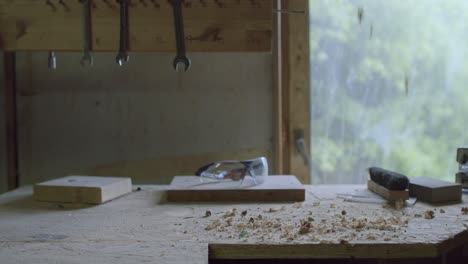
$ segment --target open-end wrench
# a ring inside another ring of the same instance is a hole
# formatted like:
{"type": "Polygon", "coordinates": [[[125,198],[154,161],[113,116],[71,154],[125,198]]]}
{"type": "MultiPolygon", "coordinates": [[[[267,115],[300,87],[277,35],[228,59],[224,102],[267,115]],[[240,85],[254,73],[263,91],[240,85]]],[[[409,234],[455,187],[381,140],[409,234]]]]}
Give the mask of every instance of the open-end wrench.
{"type": "Polygon", "coordinates": [[[83,56],[81,60],[81,65],[85,67],[86,64],[93,65],[93,58],[90,52],[92,43],[91,42],[91,0],[81,0],[81,2],[83,6],[83,56]]]}
{"type": "Polygon", "coordinates": [[[127,53],[128,45],[128,1],[126,0],[120,0],[120,43],[119,52],[117,56],[116,55],[116,60],[117,64],[121,66],[129,61],[129,57],[127,53]]]}
{"type": "Polygon", "coordinates": [[[184,71],[188,71],[191,63],[190,59],[186,57],[185,48],[185,41],[183,21],[182,8],[182,4],[183,0],[169,0],[173,8],[176,42],[177,54],[173,62],[173,67],[178,72],[180,63],[184,64],[184,71]]]}

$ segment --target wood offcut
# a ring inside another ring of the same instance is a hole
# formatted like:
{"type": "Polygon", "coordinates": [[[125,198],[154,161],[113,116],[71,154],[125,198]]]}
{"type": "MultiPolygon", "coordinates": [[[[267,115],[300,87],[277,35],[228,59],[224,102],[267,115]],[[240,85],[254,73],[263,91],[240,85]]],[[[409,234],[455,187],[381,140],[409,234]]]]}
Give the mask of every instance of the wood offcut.
{"type": "Polygon", "coordinates": [[[255,186],[252,182],[239,186],[241,182],[235,182],[231,181],[223,182],[207,179],[202,182],[199,176],[175,176],[167,192],[167,199],[172,202],[211,201],[226,201],[249,202],[292,202],[303,201],[305,198],[305,187],[299,182],[295,176],[288,175],[274,176],[268,177],[264,183],[255,186]]]}

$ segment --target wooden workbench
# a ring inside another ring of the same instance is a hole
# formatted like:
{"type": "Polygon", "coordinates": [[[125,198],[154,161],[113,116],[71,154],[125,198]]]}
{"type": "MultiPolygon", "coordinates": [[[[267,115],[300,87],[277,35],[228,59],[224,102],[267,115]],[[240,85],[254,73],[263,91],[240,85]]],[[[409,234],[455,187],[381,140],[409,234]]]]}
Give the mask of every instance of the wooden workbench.
{"type": "Polygon", "coordinates": [[[164,202],[164,191],[168,186],[141,186],[141,191],[136,191],[112,201],[98,206],[75,206],[64,204],[36,202],[32,200],[30,187],[24,187],[0,196],[0,259],[2,264],[19,263],[208,263],[208,259],[259,259],[277,258],[281,259],[368,258],[382,259],[397,258],[434,258],[468,243],[468,214],[462,214],[462,208],[468,204],[468,198],[465,193],[462,204],[433,207],[420,203],[399,210],[380,204],[345,202],[337,194],[349,193],[366,194],[365,186],[355,185],[308,186],[305,203],[273,204],[225,204],[214,203],[171,204],[164,202]],[[303,234],[299,233],[301,220],[308,222],[310,228],[303,234]],[[427,219],[427,210],[432,210],[435,218],[427,219]],[[206,211],[211,211],[211,216],[206,217],[206,211]]]}

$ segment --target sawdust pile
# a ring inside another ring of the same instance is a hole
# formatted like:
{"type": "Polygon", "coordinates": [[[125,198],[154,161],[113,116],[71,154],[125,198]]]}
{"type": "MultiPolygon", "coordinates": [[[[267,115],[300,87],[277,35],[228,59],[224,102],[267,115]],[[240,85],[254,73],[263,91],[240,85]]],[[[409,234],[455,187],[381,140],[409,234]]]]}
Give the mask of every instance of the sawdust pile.
{"type": "Polygon", "coordinates": [[[335,204],[325,205],[318,209],[319,203],[308,206],[296,203],[292,205],[267,208],[258,208],[254,210],[245,211],[241,214],[237,214],[237,209],[217,213],[218,217],[209,220],[204,228],[205,232],[218,238],[246,241],[292,242],[297,241],[315,241],[319,243],[339,243],[344,244],[354,240],[378,240],[389,241],[401,235],[408,224],[409,218],[406,214],[396,211],[392,213],[387,212],[383,214],[378,211],[365,210],[352,213],[347,209],[340,208],[335,204]],[[245,217],[248,213],[249,217],[245,217]]]}

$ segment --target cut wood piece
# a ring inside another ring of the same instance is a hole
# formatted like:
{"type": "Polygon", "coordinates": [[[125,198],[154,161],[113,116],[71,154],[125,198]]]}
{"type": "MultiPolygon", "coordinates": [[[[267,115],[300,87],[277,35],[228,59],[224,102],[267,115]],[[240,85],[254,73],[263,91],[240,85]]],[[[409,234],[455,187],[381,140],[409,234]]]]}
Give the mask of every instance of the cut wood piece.
{"type": "Polygon", "coordinates": [[[410,179],[409,191],[410,197],[415,197],[419,200],[430,203],[456,202],[461,201],[462,197],[462,187],[460,184],[448,182],[426,177],[415,177],[410,179]]]}
{"type": "Polygon", "coordinates": [[[69,176],[67,177],[61,178],[39,183],[34,186],[33,195],[34,199],[38,201],[56,202],[69,203],[79,203],[100,204],[131,192],[132,184],[130,178],[115,178],[105,177],[83,176],[69,176]]]}
{"type": "Polygon", "coordinates": [[[403,200],[407,200],[409,197],[409,191],[407,190],[398,191],[390,190],[378,184],[371,180],[368,180],[368,189],[373,192],[381,196],[387,200],[392,201],[403,200]]]}
{"type": "Polygon", "coordinates": [[[305,189],[295,176],[287,175],[280,176],[269,176],[263,184],[258,185],[254,185],[251,181],[247,182],[240,186],[240,182],[226,181],[221,182],[208,179],[203,179],[203,183],[200,177],[196,176],[175,176],[167,192],[167,197],[168,201],[176,202],[195,201],[231,201],[254,202],[282,202],[305,201],[305,189]]]}

